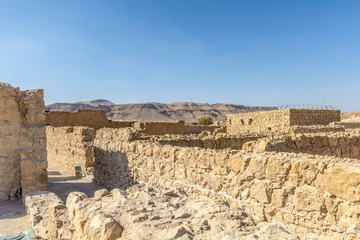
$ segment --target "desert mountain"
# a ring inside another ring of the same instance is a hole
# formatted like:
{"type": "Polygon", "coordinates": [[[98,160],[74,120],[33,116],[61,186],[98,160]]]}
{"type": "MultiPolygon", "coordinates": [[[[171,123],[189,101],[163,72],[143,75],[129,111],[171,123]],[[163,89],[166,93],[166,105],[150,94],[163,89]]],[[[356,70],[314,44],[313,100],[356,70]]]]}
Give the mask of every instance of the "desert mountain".
{"type": "Polygon", "coordinates": [[[179,102],[166,104],[153,102],[133,104],[115,104],[107,100],[99,99],[98,100],[77,102],[73,103],[56,103],[45,106],[47,111],[68,111],[73,112],[79,109],[105,109],[107,112],[110,119],[121,121],[129,120],[144,121],[174,121],[178,120],[195,121],[199,118],[205,116],[209,116],[215,119],[220,120],[225,118],[226,114],[255,111],[264,110],[270,110],[277,109],[274,107],[247,107],[249,106],[221,103],[211,104],[203,103],[183,102],[179,102]]]}

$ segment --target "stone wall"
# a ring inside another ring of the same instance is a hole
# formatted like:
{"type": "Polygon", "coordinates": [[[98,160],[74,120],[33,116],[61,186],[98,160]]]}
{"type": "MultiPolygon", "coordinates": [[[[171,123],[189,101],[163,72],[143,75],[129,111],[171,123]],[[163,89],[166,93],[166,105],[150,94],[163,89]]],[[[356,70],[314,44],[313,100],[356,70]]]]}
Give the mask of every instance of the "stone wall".
{"type": "Polygon", "coordinates": [[[315,109],[287,109],[289,110],[290,118],[290,126],[301,126],[322,125],[327,125],[333,122],[339,122],[341,119],[341,111],[339,110],[316,109],[315,109]]]}
{"type": "MultiPolygon", "coordinates": [[[[135,182],[146,182],[150,184],[183,187],[189,192],[196,194],[203,194],[189,185],[194,185],[206,189],[224,192],[232,197],[243,200],[251,206],[257,216],[266,221],[276,220],[284,224],[290,231],[295,232],[303,238],[306,233],[313,232],[323,239],[340,239],[347,228],[360,229],[360,193],[358,187],[360,183],[360,163],[353,160],[292,153],[250,152],[231,150],[217,150],[176,147],[142,140],[135,140],[133,129],[105,129],[98,130],[94,145],[94,180],[99,183],[109,188],[119,187],[123,188],[135,182]]],[[[213,193],[204,191],[208,195],[213,193]]]]}
{"type": "Polygon", "coordinates": [[[341,132],[345,132],[345,128],[343,126],[337,125],[330,125],[324,126],[315,125],[311,126],[294,126],[290,127],[287,131],[285,130],[282,132],[287,133],[293,134],[306,133],[311,133],[309,134],[318,133],[326,133],[341,132]]]}
{"type": "Polygon", "coordinates": [[[82,109],[78,109],[77,112],[52,111],[46,113],[46,124],[53,127],[74,126],[84,126],[96,129],[96,130],[102,128],[102,127],[113,128],[132,127],[135,121],[113,121],[108,119],[107,116],[106,110],[82,109]]]}
{"type": "Polygon", "coordinates": [[[307,134],[285,135],[272,138],[265,138],[252,142],[247,142],[242,149],[248,150],[252,149],[265,151],[306,153],[319,155],[332,156],[343,158],[351,158],[360,159],[360,136],[359,132],[341,132],[337,133],[329,133],[307,134]]]}
{"type": "Polygon", "coordinates": [[[245,113],[235,114],[231,114],[227,115],[227,133],[232,134],[236,134],[256,132],[264,132],[279,131],[286,128],[290,128],[290,122],[289,109],[285,110],[278,110],[258,112],[245,113]]]}
{"type": "Polygon", "coordinates": [[[37,190],[47,190],[47,172],[46,149],[45,122],[44,110],[45,106],[43,99],[43,90],[32,90],[20,91],[19,88],[13,88],[8,84],[0,83],[0,126],[1,130],[0,139],[0,200],[5,200],[15,198],[20,198],[21,196],[37,190]]]}
{"type": "Polygon", "coordinates": [[[339,127],[343,127],[347,129],[353,129],[360,128],[360,122],[334,122],[336,123],[332,123],[331,125],[339,127]]]}
{"type": "Polygon", "coordinates": [[[48,161],[59,162],[63,163],[65,166],[74,171],[74,166],[80,166],[82,170],[82,174],[84,175],[93,173],[93,143],[96,133],[93,128],[81,127],[54,127],[46,126],[47,143],[48,161]]]}
{"type": "Polygon", "coordinates": [[[215,149],[225,149],[227,148],[232,149],[236,149],[241,150],[244,144],[248,142],[257,140],[264,136],[237,136],[222,134],[218,134],[214,135],[207,132],[202,133],[195,136],[187,135],[169,135],[151,136],[146,138],[139,138],[145,140],[149,140],[153,142],[156,142],[162,145],[168,145],[185,147],[215,149]]]}
{"type": "Polygon", "coordinates": [[[327,110],[319,109],[321,110],[303,109],[286,109],[280,110],[258,112],[234,114],[227,115],[227,131],[229,134],[233,134],[267,132],[281,132],[288,131],[293,126],[327,125],[331,123],[340,121],[340,110],[327,110]]]}
{"type": "Polygon", "coordinates": [[[134,128],[138,130],[141,133],[148,135],[155,135],[176,134],[196,134],[200,133],[204,131],[208,131],[212,132],[216,129],[220,127],[218,126],[207,126],[191,125],[187,125],[186,126],[185,121],[179,121],[175,122],[137,122],[134,124],[134,128]]]}

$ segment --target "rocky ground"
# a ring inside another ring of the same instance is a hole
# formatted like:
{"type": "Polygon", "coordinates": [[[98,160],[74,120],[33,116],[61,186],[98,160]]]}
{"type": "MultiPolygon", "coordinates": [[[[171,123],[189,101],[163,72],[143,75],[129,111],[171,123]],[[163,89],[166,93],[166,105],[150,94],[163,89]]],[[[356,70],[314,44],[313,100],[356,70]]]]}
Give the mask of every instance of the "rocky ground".
{"type": "Polygon", "coordinates": [[[86,194],[78,192],[70,193],[65,204],[52,193],[46,192],[40,192],[26,199],[29,210],[29,214],[33,220],[35,230],[42,237],[46,239],[180,239],[235,239],[258,240],[294,240],[300,238],[289,233],[278,224],[255,221],[244,208],[236,207],[230,207],[228,201],[221,199],[211,199],[207,197],[190,197],[181,189],[167,189],[162,187],[135,185],[125,190],[115,189],[109,193],[106,189],[95,191],[95,198],[88,198],[86,194]]]}

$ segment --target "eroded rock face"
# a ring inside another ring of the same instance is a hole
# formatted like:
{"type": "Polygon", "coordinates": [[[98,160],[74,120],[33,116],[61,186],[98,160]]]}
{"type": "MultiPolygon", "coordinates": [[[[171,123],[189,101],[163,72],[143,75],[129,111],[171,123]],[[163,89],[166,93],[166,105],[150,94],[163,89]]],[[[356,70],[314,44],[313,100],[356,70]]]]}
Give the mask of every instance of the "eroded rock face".
{"type": "Polygon", "coordinates": [[[251,240],[266,239],[274,239],[294,240],[300,238],[289,233],[279,225],[264,222],[258,223],[241,207],[230,207],[228,202],[223,199],[211,199],[207,197],[189,197],[186,192],[180,189],[168,189],[160,187],[136,185],[125,190],[115,189],[110,192],[99,190],[96,198],[88,198],[84,193],[74,192],[69,194],[66,205],[54,194],[49,192],[37,192],[27,198],[26,204],[28,208],[28,214],[34,226],[35,233],[40,237],[46,239],[107,239],[111,240],[120,239],[243,239],[251,240]]]}

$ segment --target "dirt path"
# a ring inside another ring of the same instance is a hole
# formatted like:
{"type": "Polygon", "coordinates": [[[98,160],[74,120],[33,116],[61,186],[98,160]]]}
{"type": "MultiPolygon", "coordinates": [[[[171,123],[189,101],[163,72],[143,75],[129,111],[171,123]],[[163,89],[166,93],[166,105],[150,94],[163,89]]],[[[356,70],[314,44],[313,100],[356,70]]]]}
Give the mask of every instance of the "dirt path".
{"type": "MultiPolygon", "coordinates": [[[[48,173],[49,179],[48,190],[55,193],[65,202],[68,194],[74,191],[78,191],[86,193],[89,197],[93,197],[94,191],[104,188],[92,182],[91,178],[83,178],[79,179],[74,177],[74,170],[71,170],[65,167],[61,164],[54,162],[48,162],[48,173]]],[[[24,206],[21,200],[14,200],[10,201],[0,201],[0,236],[5,234],[21,232],[28,232],[31,228],[30,224],[26,216],[26,211],[24,206]]]]}

